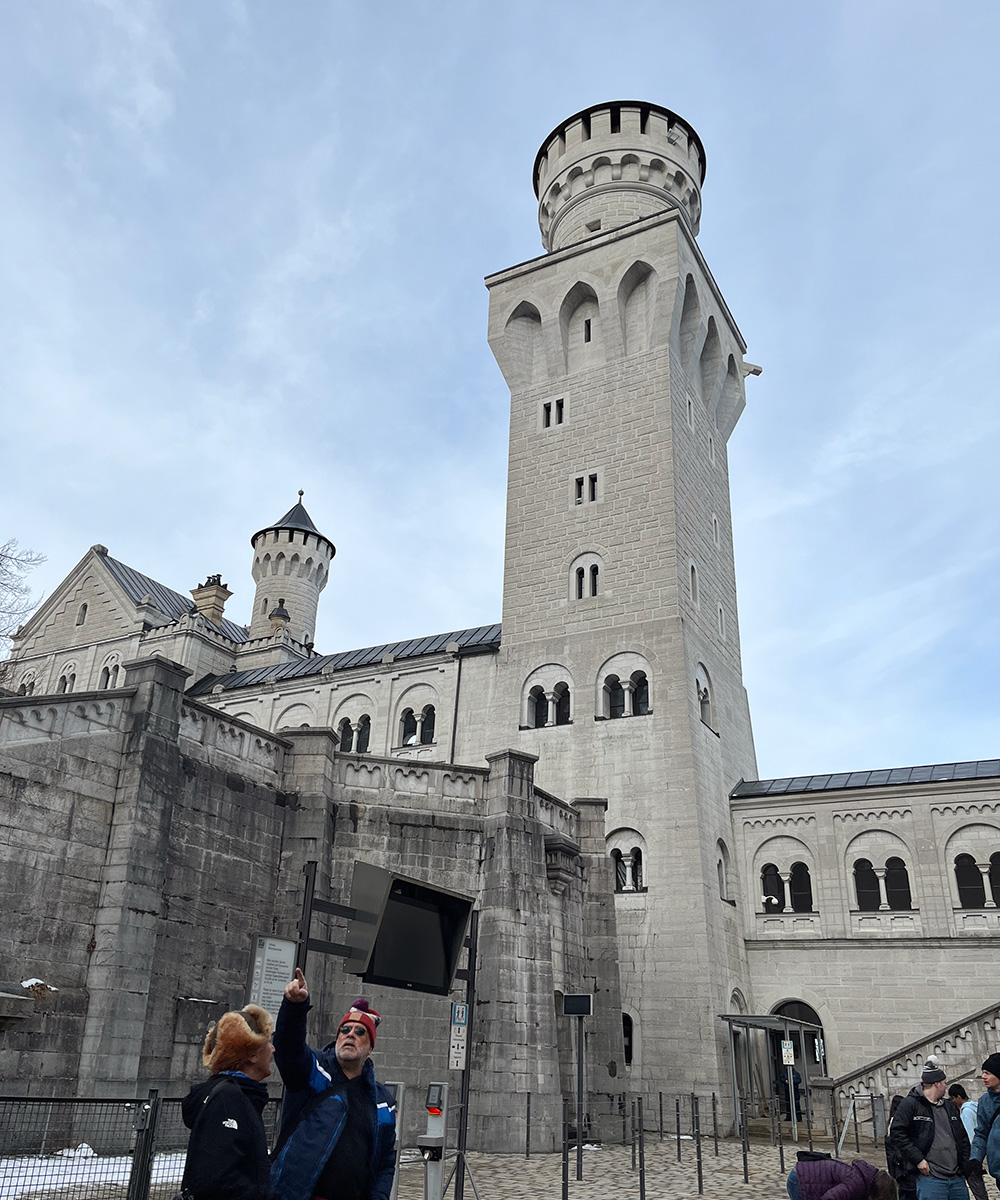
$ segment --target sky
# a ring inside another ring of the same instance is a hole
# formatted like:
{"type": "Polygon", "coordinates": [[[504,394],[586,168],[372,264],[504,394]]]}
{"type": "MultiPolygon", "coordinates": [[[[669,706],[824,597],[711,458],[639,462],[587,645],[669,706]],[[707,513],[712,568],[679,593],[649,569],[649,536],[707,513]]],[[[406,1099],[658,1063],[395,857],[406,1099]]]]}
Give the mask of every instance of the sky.
{"type": "Polygon", "coordinates": [[[252,597],[249,537],[290,508],[300,487],[317,526],[338,545],[315,640],[324,653],[500,620],[508,392],[486,343],[486,275],[541,253],[530,170],[540,142],[564,117],[601,100],[642,99],[674,109],[697,130],[708,154],[700,245],[763,374],[747,380],[747,407],[729,446],[743,660],[761,777],[996,757],[1000,694],[997,384],[990,365],[1000,356],[998,78],[1000,5],[987,3],[624,0],[613,8],[587,0],[271,3],[255,0],[35,0],[0,12],[0,534],[48,556],[31,578],[36,597],[52,590],[92,544],[184,593],[218,571],[234,593],[226,615],[246,622],[252,597]]]}

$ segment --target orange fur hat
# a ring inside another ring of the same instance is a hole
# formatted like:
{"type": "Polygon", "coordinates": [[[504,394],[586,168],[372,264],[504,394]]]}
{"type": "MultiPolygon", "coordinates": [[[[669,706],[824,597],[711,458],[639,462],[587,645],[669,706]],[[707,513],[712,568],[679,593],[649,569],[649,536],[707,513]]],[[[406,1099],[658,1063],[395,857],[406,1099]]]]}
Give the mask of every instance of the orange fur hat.
{"type": "Polygon", "coordinates": [[[205,1067],[213,1074],[229,1070],[238,1070],[248,1063],[259,1048],[270,1041],[273,1030],[273,1020],[268,1012],[256,1005],[250,1004],[241,1010],[228,1012],[210,1026],[204,1044],[202,1057],[205,1067]]]}

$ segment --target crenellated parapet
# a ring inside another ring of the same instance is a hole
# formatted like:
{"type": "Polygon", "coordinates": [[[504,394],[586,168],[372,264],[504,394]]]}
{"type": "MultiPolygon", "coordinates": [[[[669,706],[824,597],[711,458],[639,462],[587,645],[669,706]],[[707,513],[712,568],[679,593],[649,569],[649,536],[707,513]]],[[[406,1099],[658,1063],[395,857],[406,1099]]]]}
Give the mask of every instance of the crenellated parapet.
{"type": "Polygon", "coordinates": [[[544,247],[550,252],[672,208],[682,212],[697,235],[701,212],[701,188],[705,174],[705,153],[695,130],[674,113],[660,106],[633,101],[601,103],[578,113],[561,123],[544,141],[534,163],[533,184],[539,203],[539,224],[544,247]]]}

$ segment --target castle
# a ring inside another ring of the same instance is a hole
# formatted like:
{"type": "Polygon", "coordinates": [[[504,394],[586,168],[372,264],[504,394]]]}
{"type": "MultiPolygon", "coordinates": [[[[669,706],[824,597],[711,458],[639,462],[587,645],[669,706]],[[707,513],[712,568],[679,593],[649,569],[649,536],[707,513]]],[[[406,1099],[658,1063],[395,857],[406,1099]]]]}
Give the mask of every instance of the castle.
{"type": "MultiPolygon", "coordinates": [[[[594,1094],[657,1088],[726,1091],[739,1072],[720,1014],[782,1014],[822,1024],[823,1037],[795,1043],[800,1067],[842,1075],[996,1000],[981,954],[1000,933],[1000,761],[759,781],[741,669],[726,443],[745,406],[746,343],[697,244],[706,153],[684,119],[654,103],[599,104],[566,120],[544,140],[533,165],[544,255],[489,276],[489,343],[512,394],[502,623],[327,655],[313,647],[316,613],[336,552],[302,502],[251,537],[254,599],[247,626],[224,615],[231,592],[215,575],[183,597],[94,546],[17,635],[0,715],[3,902],[16,934],[0,947],[0,984],[33,975],[56,987],[0,1034],[0,1070],[34,1094],[46,1086],[44,1023],[68,1057],[60,1086],[89,1093],[190,1079],[205,1015],[240,995],[250,939],[261,932],[293,937],[307,860],[330,897],[344,899],[350,861],[361,856],[479,896],[483,933],[473,1138],[512,1149],[518,1139],[499,1130],[514,1092],[541,1096],[541,1125],[555,1138],[559,1097],[571,1090],[572,1044],[557,1007],[562,992],[594,992],[596,1012],[588,1032],[588,1087],[594,1094]]],[[[441,1070],[434,1047],[413,1034],[420,1022],[447,1018],[444,1000],[378,995],[390,1017],[379,1050],[413,1082],[441,1070]]],[[[315,966],[330,1014],[351,985],[330,962],[315,966]]]]}

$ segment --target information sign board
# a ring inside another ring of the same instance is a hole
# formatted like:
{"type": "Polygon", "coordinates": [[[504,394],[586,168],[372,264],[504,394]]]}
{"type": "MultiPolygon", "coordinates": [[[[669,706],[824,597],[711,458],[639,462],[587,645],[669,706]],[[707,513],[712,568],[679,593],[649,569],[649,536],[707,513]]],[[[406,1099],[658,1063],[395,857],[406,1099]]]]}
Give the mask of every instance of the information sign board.
{"type": "Polygon", "coordinates": [[[289,940],[260,936],[253,938],[253,958],[247,990],[247,1003],[257,1004],[276,1018],[286,985],[293,976],[296,954],[296,942],[289,940]]]}

